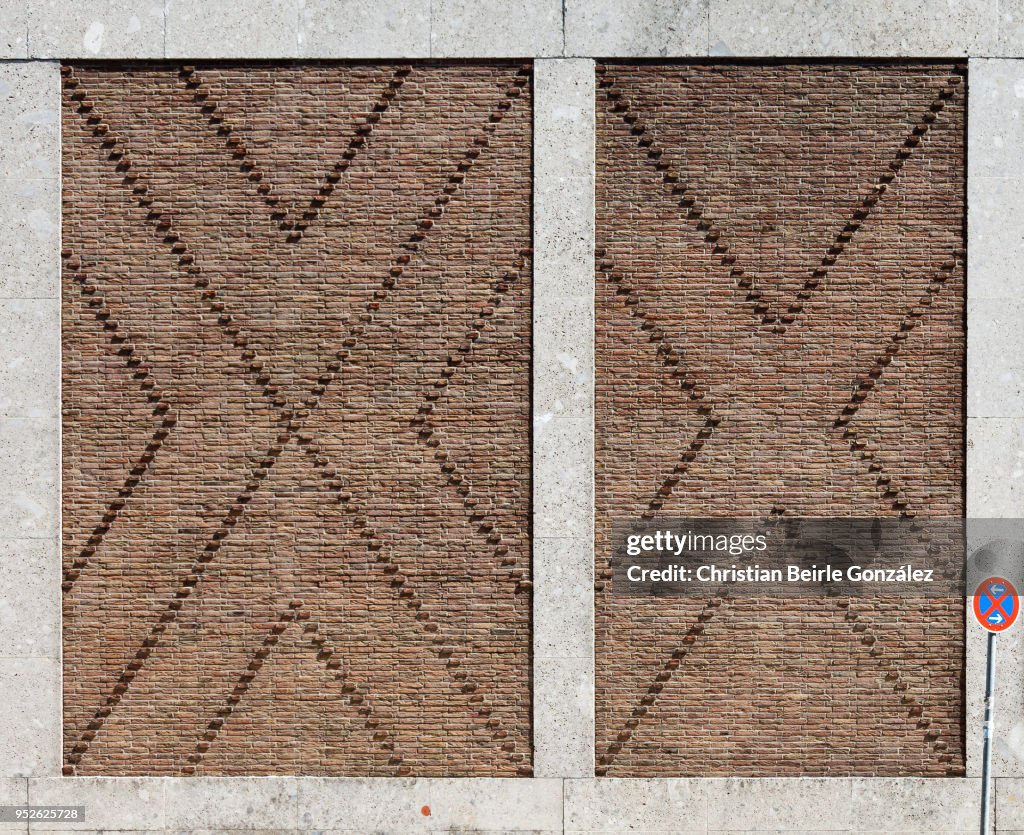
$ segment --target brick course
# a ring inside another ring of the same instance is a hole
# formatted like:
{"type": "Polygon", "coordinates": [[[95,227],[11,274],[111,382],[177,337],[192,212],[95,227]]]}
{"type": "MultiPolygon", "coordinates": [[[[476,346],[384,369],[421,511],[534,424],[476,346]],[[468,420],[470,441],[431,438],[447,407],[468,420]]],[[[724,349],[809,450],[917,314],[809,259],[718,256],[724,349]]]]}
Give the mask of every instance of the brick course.
{"type": "Polygon", "coordinates": [[[67,774],[524,775],[531,771],[530,692],[529,427],[531,110],[529,67],[501,64],[64,66],[63,320],[64,730],[67,774]]]}
{"type": "Polygon", "coordinates": [[[840,63],[708,64],[610,63],[598,66],[597,307],[597,773],[611,776],[962,775],[964,616],[962,599],[915,602],[911,614],[893,598],[779,600],[611,599],[607,562],[611,519],[641,516],[898,515],[961,517],[964,510],[964,181],[965,69],[961,65],[840,63]]]}

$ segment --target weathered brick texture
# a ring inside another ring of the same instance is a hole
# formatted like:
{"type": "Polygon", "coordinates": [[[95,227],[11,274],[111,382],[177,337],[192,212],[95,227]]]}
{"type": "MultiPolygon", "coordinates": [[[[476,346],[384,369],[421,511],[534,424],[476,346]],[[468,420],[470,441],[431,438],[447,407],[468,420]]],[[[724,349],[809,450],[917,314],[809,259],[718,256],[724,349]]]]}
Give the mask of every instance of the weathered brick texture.
{"type": "Polygon", "coordinates": [[[962,66],[926,64],[609,64],[598,67],[597,462],[598,555],[597,626],[597,773],[613,776],[726,775],[939,775],[963,773],[963,698],[964,616],[962,600],[903,601],[893,598],[707,601],[690,598],[610,599],[607,566],[610,521],[615,517],[888,515],[959,516],[963,514],[964,178],[965,71],[962,66]]]}
{"type": "Polygon", "coordinates": [[[65,773],[82,774],[516,775],[530,773],[529,417],[531,116],[529,68],[511,64],[214,66],[64,67],[63,373],[65,773]]]}

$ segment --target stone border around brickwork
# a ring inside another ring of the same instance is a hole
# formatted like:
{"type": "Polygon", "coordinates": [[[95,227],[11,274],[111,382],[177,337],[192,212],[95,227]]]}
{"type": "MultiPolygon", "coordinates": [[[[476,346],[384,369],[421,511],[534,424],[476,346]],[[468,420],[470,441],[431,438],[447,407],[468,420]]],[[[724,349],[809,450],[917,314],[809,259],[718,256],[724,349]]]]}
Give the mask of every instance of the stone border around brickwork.
{"type": "Polygon", "coordinates": [[[0,459],[0,672],[0,777],[60,774],[61,747],[60,438],[60,315],[59,282],[60,219],[60,99],[59,66],[56,62],[0,63],[0,266],[0,459]]]}
{"type": "Polygon", "coordinates": [[[534,62],[534,249],[533,423],[534,579],[533,604],[535,776],[541,777],[590,777],[594,775],[594,603],[593,597],[594,459],[594,303],[595,63],[588,59],[540,59],[534,62]]]}
{"type": "MultiPolygon", "coordinates": [[[[82,803],[95,811],[86,828],[164,831],[202,828],[433,831],[451,830],[622,831],[836,830],[968,830],[976,828],[977,779],[857,779],[637,780],[593,779],[593,256],[594,116],[593,63],[588,57],[748,56],[753,57],[969,57],[968,515],[1024,517],[1024,281],[1018,273],[1024,254],[1024,62],[994,57],[1024,56],[1024,0],[965,0],[953,10],[944,0],[779,0],[443,0],[97,0],[92,2],[0,0],[0,59],[34,59],[0,64],[0,295],[0,669],[0,803],[82,803]],[[61,778],[60,515],[60,88],[58,58],[535,58],[534,573],[535,779],[61,778]]],[[[1000,657],[997,821],[1000,831],[1024,830],[1024,780],[1006,778],[1024,776],[1024,653],[1016,649],[1000,657]]],[[[968,774],[979,774],[981,635],[968,630],[968,774]]]]}
{"type": "MultiPolygon", "coordinates": [[[[1024,60],[970,59],[968,79],[968,190],[967,516],[981,518],[1024,518],[1024,293],[1024,134],[1024,60]]],[[[996,702],[999,726],[994,752],[994,774],[1024,776],[1024,651],[1018,638],[999,642],[996,702]]],[[[968,624],[966,694],[968,775],[981,774],[981,734],[984,704],[985,637],[972,621],[968,624]]]]}
{"type": "Polygon", "coordinates": [[[0,59],[245,58],[486,58],[736,56],[944,57],[959,56],[1024,57],[1024,0],[835,0],[825,3],[814,0],[281,0],[37,0],[0,0],[0,59]]]}
{"type": "MultiPolygon", "coordinates": [[[[209,831],[358,832],[608,833],[612,835],[629,831],[683,835],[702,833],[779,832],[892,833],[963,833],[977,831],[980,801],[979,778],[839,778],[577,779],[285,778],[140,778],[78,777],[74,778],[11,778],[0,781],[0,805],[84,806],[86,818],[79,822],[33,822],[32,831],[181,832],[209,831]]],[[[994,818],[999,832],[1024,832],[1024,779],[999,778],[995,781],[994,818]]],[[[0,831],[28,831],[24,824],[0,824],[0,831]]]]}

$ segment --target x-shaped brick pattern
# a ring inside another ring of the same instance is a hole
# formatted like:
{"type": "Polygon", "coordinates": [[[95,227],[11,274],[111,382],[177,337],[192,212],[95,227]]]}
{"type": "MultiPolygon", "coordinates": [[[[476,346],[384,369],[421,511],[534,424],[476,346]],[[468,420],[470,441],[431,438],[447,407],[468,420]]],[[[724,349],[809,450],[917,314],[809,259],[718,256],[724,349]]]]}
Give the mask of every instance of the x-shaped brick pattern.
{"type": "MultiPolygon", "coordinates": [[[[525,666],[530,582],[526,552],[526,468],[513,457],[525,440],[529,280],[528,203],[529,68],[497,65],[459,76],[450,69],[325,69],[261,89],[257,71],[185,68],[150,74],[129,88],[149,98],[157,120],[170,120],[182,157],[194,164],[199,187],[190,192],[188,166],[166,161],[145,125],[126,121],[134,103],[98,71],[64,67],[65,105],[73,132],[64,256],[66,310],[74,309],[73,332],[93,328],[102,360],[67,347],[66,468],[65,602],[69,699],[76,711],[68,735],[65,773],[94,773],[110,766],[94,749],[114,732],[147,752],[132,767],[139,773],[215,773],[253,767],[243,759],[208,765],[226,731],[246,721],[246,699],[293,630],[324,669],[321,684],[337,701],[304,717],[315,726],[324,710],[351,710],[366,731],[342,764],[319,760],[316,745],[303,769],[318,773],[468,773],[529,773],[528,696],[510,669],[525,666]],[[197,324],[228,360],[207,370],[198,390],[225,384],[236,396],[234,413],[206,415],[206,420],[255,424],[211,456],[180,429],[204,409],[155,331],[166,329],[175,349],[197,324]],[[85,413],[75,395],[99,417],[82,372],[99,364],[109,375],[93,383],[112,384],[109,361],[118,362],[155,423],[140,452],[123,453],[124,439],[101,436],[100,450],[75,448],[85,413]],[[212,605],[237,610],[242,626],[223,665],[196,705],[185,682],[167,681],[182,647],[185,626],[208,630],[201,640],[217,640],[217,616],[206,626],[212,605]],[[266,513],[298,538],[320,538],[320,548],[232,578],[230,563],[249,560],[253,518],[266,513]],[[141,246],[175,276],[166,288],[130,244],[104,237],[84,205],[93,194],[117,204],[153,236],[141,246]],[[239,462],[192,520],[174,505],[153,502],[162,479],[204,490],[204,467],[239,462]],[[365,623],[349,612],[360,596],[342,591],[353,564],[382,589],[386,612],[365,623]],[[158,535],[187,530],[191,536],[166,543],[167,562],[146,553],[142,571],[120,558],[126,548],[146,549],[140,530],[156,506],[158,535]],[[396,481],[409,469],[402,516],[375,519],[387,505],[364,475],[368,461],[396,481]],[[432,734],[439,721],[457,743],[407,755],[401,738],[420,727],[432,734]],[[365,469],[352,484],[344,430],[362,431],[364,419],[375,434],[354,449],[365,469]],[[180,718],[164,751],[141,742],[161,713],[180,718]],[[402,676],[413,680],[407,691],[374,695],[372,666],[391,660],[377,684],[402,676]],[[386,373],[379,427],[350,400],[372,407],[376,365],[386,373]],[[289,517],[288,494],[299,504],[312,490],[317,511],[289,517]],[[328,135],[308,197],[312,141],[328,135]],[[396,634],[418,634],[418,644],[390,647],[381,620],[396,634]],[[413,185],[373,176],[394,160],[413,185]],[[466,398],[457,389],[489,379],[497,384],[466,398]],[[103,608],[119,623],[103,631],[97,616],[103,608]],[[98,627],[109,648],[101,651],[87,636],[98,627]],[[480,232],[491,225],[503,230],[490,241],[480,232]],[[386,192],[374,218],[375,189],[386,192]],[[183,459],[200,466],[182,477],[183,459]],[[300,277],[274,286],[291,269],[300,277]],[[165,704],[148,704],[162,687],[165,704]]],[[[273,751],[275,738],[244,744],[273,751]]]]}
{"type": "MultiPolygon", "coordinates": [[[[908,395],[894,382],[888,390],[911,401],[920,385],[940,385],[944,435],[955,434],[963,336],[959,324],[964,259],[958,165],[962,166],[962,79],[958,71],[935,69],[922,79],[872,78],[841,67],[748,70],[684,67],[666,71],[607,66],[597,70],[602,149],[599,218],[598,449],[599,547],[608,549],[608,522],[616,516],[782,515],[960,513],[958,487],[922,481],[920,467],[905,474],[890,471],[904,450],[887,450],[870,428],[873,423],[891,439],[907,435],[927,456],[929,437],[891,405],[881,421],[871,421],[872,394],[883,387],[882,374],[907,352],[914,330],[928,330],[927,312],[939,307],[940,328],[923,336],[931,350],[958,364],[936,372],[934,356],[916,354],[899,363],[908,395]],[[839,106],[861,131],[874,131],[871,154],[842,153],[841,142],[856,144],[856,135],[842,115],[830,123],[828,109],[839,106]],[[855,172],[849,198],[821,177],[834,162],[855,172]],[[651,469],[653,460],[665,462],[652,493],[634,473],[651,469]],[[801,216],[802,200],[814,207],[832,202],[841,215],[801,216]],[[654,403],[682,438],[666,443],[674,430],[657,426],[654,403]],[[641,428],[628,444],[616,442],[629,422],[641,428]],[[899,264],[887,247],[911,254],[912,265],[899,264]],[[644,369],[641,384],[623,372],[631,364],[644,369]],[[782,263],[767,263],[759,248],[767,247],[782,263]],[[685,278],[665,274],[682,259],[685,278]],[[807,141],[840,148],[829,152],[801,145],[807,141]],[[613,368],[615,380],[602,384],[599,372],[613,368]],[[689,109],[671,110],[674,96],[689,103],[689,109]],[[633,386],[651,386],[644,402],[633,386]]],[[[751,714],[751,727],[790,722],[785,701],[757,710],[764,681],[711,706],[705,691],[720,692],[702,661],[687,675],[696,652],[731,680],[774,662],[747,659],[722,621],[731,601],[638,601],[610,600],[611,568],[599,553],[599,719],[598,775],[730,773],[889,773],[889,768],[960,774],[959,742],[946,704],[940,723],[926,716],[930,694],[913,692],[911,680],[947,699],[955,698],[956,677],[948,658],[933,662],[947,689],[900,667],[924,663],[893,640],[890,612],[846,600],[830,603],[832,613],[741,606],[735,617],[808,621],[831,634],[838,615],[884,685],[868,712],[898,711],[903,720],[889,723],[897,746],[916,732],[921,766],[830,752],[831,721],[819,720],[816,749],[746,755],[730,714],[751,714]],[[668,688],[707,717],[703,728],[658,714],[659,697],[668,688]],[[726,757],[714,752],[725,739],[726,757]],[[631,765],[615,768],[625,754],[631,765]]],[[[802,684],[781,674],[772,689],[799,692],[802,684]]],[[[959,618],[954,606],[939,605],[936,618],[959,618]]],[[[800,636],[786,652],[800,656],[800,636]]],[[[822,649],[812,638],[810,657],[822,649]]]]}

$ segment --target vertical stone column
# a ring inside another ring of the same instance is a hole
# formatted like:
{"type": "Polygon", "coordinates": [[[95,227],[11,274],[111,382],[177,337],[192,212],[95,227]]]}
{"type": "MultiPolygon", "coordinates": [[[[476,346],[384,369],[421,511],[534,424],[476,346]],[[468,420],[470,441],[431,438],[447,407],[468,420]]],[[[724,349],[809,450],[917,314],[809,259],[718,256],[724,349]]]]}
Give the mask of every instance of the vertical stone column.
{"type": "Polygon", "coordinates": [[[0,668],[0,778],[60,774],[61,706],[60,661],[60,452],[60,311],[59,288],[60,206],[60,90],[58,65],[52,62],[0,63],[0,377],[0,668]]]}
{"type": "Polygon", "coordinates": [[[533,422],[534,486],[534,722],[535,774],[539,777],[592,777],[594,773],[594,625],[593,602],[594,455],[594,250],[595,84],[594,61],[587,59],[540,59],[534,63],[534,315],[533,422]]]}
{"type": "MultiPolygon", "coordinates": [[[[978,518],[1024,518],[1024,266],[1024,239],[1020,227],[1024,203],[1024,60],[971,59],[969,63],[968,174],[968,245],[967,516],[978,518]]],[[[994,775],[1024,776],[1024,659],[1019,626],[998,640],[996,737],[994,747],[994,775]]],[[[981,775],[985,653],[985,635],[968,614],[967,653],[967,733],[968,775],[981,775]]]]}

